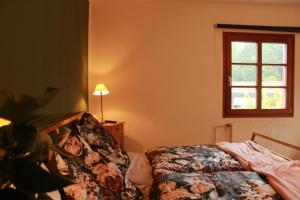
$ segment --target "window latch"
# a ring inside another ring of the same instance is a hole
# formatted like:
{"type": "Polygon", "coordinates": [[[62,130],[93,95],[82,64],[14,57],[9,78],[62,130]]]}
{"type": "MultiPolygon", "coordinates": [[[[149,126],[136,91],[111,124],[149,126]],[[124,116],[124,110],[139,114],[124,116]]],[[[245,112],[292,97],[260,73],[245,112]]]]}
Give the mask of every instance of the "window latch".
{"type": "Polygon", "coordinates": [[[229,77],[228,75],[227,80],[230,84],[231,86],[231,83],[232,79],[230,75],[229,77]]]}

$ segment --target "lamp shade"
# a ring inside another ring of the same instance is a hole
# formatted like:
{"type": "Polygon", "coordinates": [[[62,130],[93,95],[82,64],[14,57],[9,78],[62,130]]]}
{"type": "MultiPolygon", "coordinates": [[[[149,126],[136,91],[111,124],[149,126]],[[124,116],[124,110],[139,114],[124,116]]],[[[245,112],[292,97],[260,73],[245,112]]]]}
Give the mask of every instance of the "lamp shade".
{"type": "Polygon", "coordinates": [[[98,96],[102,95],[106,95],[110,93],[109,92],[105,85],[103,84],[98,84],[95,89],[93,93],[93,95],[98,96]]]}

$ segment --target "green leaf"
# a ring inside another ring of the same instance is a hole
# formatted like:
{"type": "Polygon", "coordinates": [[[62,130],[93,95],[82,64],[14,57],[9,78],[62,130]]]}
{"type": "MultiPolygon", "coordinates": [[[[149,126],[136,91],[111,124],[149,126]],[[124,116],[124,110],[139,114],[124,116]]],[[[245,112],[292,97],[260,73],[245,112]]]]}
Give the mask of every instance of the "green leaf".
{"type": "Polygon", "coordinates": [[[40,167],[36,164],[27,159],[17,159],[12,162],[13,173],[12,180],[18,190],[23,191],[29,193],[45,193],[51,191],[57,190],[73,183],[71,181],[61,177],[59,177],[49,173],[40,167]]]}

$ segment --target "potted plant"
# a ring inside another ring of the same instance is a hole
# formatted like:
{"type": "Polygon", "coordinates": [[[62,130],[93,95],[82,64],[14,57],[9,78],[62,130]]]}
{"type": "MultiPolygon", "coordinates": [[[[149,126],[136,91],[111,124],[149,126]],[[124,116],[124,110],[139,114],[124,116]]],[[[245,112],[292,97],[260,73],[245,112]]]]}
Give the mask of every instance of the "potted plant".
{"type": "Polygon", "coordinates": [[[47,192],[60,189],[72,183],[71,181],[58,176],[52,175],[41,167],[49,149],[56,150],[60,153],[64,152],[52,142],[51,138],[46,134],[39,135],[36,127],[27,123],[35,118],[37,109],[41,108],[49,102],[55,97],[59,90],[54,88],[48,88],[43,94],[36,98],[26,95],[16,96],[10,92],[4,91],[0,91],[0,118],[5,119],[5,123],[0,127],[0,199],[50,199],[50,197],[46,194],[47,192]]]}

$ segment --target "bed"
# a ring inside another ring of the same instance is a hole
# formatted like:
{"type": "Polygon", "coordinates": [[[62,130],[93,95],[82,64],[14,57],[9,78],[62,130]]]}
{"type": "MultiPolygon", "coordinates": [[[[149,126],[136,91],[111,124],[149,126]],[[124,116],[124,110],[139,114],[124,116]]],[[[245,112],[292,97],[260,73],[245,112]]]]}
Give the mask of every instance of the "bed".
{"type": "Polygon", "coordinates": [[[173,146],[175,147],[159,147],[146,151],[146,155],[152,166],[153,183],[150,194],[150,199],[172,200],[179,199],[284,199],[299,199],[300,169],[300,161],[294,161],[266,149],[254,142],[255,137],[261,137],[295,149],[300,151],[299,147],[280,141],[258,133],[253,133],[252,140],[244,143],[219,143],[215,145],[173,146]]]}
{"type": "Polygon", "coordinates": [[[59,198],[77,200],[87,199],[120,200],[137,200],[141,199],[162,200],[214,199],[299,199],[300,189],[300,161],[293,161],[279,155],[275,154],[253,142],[256,137],[261,137],[295,149],[300,151],[300,148],[255,132],[250,141],[241,144],[231,143],[221,143],[214,145],[200,145],[159,147],[147,150],[144,155],[124,151],[109,133],[105,130],[94,116],[88,113],[80,113],[49,127],[44,128],[41,132],[47,132],[56,140],[62,149],[76,157],[81,164],[65,156],[50,151],[47,166],[51,173],[73,180],[74,184],[60,190],[59,198]],[[277,173],[290,179],[278,180],[277,173]],[[254,155],[243,157],[245,144],[247,148],[246,155],[254,155]],[[291,185],[290,190],[286,190],[286,183],[291,185]],[[258,162],[255,158],[261,158],[258,162]]]}

